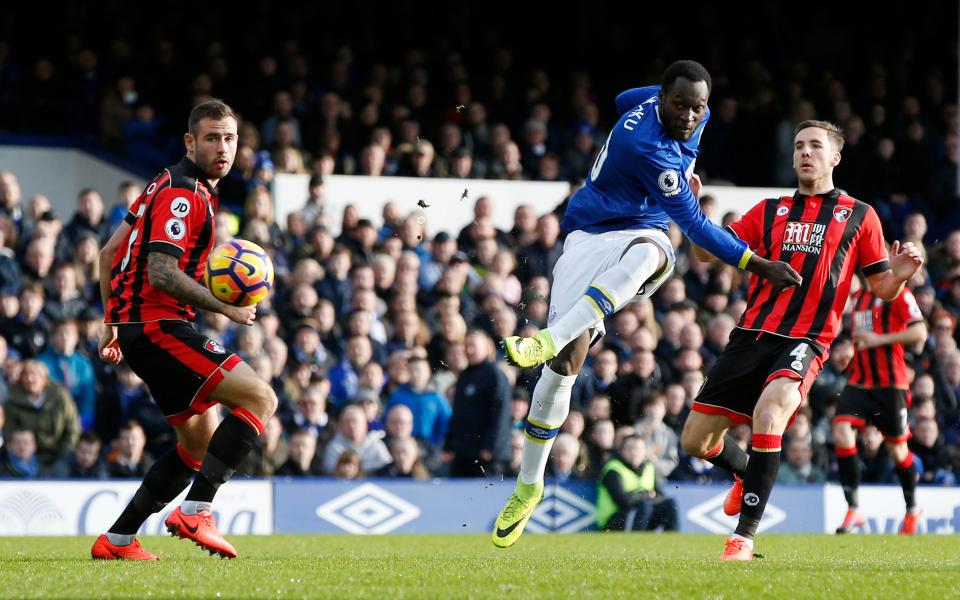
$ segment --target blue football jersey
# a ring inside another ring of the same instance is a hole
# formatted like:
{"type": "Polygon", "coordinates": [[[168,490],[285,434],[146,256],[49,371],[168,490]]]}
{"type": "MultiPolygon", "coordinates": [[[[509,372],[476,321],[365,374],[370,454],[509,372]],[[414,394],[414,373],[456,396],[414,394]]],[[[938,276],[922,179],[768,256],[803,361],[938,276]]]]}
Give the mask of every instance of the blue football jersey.
{"type": "Polygon", "coordinates": [[[673,220],[692,241],[725,262],[737,266],[748,249],[747,244],[710,222],[700,209],[698,201],[689,188],[688,181],[694,170],[700,137],[709,118],[709,111],[688,141],[680,142],[667,136],[659,116],[659,85],[626,90],[617,97],[616,104],[620,117],[607,139],[587,177],[585,185],[572,196],[560,226],[566,232],[581,230],[592,233],[638,229],[668,229],[669,220],[673,220]]]}

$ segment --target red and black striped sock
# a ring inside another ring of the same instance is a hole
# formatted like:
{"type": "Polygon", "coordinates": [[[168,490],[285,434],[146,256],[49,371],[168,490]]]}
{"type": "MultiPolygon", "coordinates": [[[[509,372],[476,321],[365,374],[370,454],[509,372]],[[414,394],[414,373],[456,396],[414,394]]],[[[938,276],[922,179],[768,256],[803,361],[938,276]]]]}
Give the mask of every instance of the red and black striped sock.
{"type": "Polygon", "coordinates": [[[125,535],[134,535],[149,516],[161,510],[187,487],[199,466],[199,461],[188,453],[178,444],[175,450],[170,450],[159,458],[147,472],[141,485],[118,519],[109,529],[109,533],[125,535]]]}
{"type": "Polygon", "coordinates": [[[212,502],[219,487],[229,479],[257,442],[258,438],[264,427],[257,417],[245,409],[237,408],[221,422],[212,437],[205,457],[186,497],[185,501],[212,502]]]}
{"type": "Polygon", "coordinates": [[[858,508],[859,502],[859,497],[858,490],[861,479],[860,459],[858,458],[856,445],[848,448],[837,447],[835,451],[838,463],[839,478],[847,504],[852,509],[858,508]]]}
{"type": "Polygon", "coordinates": [[[720,444],[705,455],[701,457],[716,466],[729,471],[733,473],[742,479],[745,475],[748,461],[748,456],[746,452],[742,450],[733,437],[728,434],[726,434],[720,444]]]}
{"type": "Polygon", "coordinates": [[[914,459],[914,454],[909,451],[906,457],[901,463],[896,465],[896,471],[902,488],[907,510],[908,512],[915,508],[915,495],[918,476],[914,459]]]}
{"type": "Polygon", "coordinates": [[[778,472],[781,458],[781,435],[753,433],[751,444],[751,454],[743,481],[743,498],[739,522],[735,533],[751,540],[755,534],[771,492],[778,472]]]}

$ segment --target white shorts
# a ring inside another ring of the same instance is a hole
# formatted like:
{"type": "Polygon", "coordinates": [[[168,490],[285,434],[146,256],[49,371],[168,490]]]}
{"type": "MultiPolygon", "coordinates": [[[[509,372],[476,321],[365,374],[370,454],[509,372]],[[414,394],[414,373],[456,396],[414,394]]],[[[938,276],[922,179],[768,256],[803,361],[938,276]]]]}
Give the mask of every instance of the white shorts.
{"type": "MultiPolygon", "coordinates": [[[[675,252],[664,231],[652,229],[616,231],[595,234],[577,230],[570,233],[566,238],[561,256],[555,266],[548,316],[548,326],[568,312],[584,294],[597,277],[617,264],[627,247],[637,238],[644,237],[656,243],[667,255],[667,265],[655,278],[647,281],[631,301],[641,297],[650,297],[672,274],[675,264],[675,252]]],[[[605,330],[602,321],[595,330],[595,334],[604,335],[605,330]]]]}

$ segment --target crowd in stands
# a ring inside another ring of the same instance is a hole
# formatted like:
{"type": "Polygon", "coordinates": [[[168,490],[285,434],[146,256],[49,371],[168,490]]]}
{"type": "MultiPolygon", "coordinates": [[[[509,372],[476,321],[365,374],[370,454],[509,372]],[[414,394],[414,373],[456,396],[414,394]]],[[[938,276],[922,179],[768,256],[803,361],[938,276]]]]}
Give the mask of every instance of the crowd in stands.
{"type": "MultiPolygon", "coordinates": [[[[626,87],[655,82],[677,48],[670,45],[629,78],[567,68],[562,53],[536,60],[494,37],[482,38],[471,51],[442,51],[450,33],[394,52],[359,34],[357,46],[329,42],[319,47],[281,10],[250,26],[245,43],[231,46],[195,22],[182,39],[156,29],[143,39],[106,28],[97,43],[74,32],[66,35],[62,55],[18,52],[18,39],[0,42],[0,131],[85,134],[153,171],[179,159],[186,114],[193,102],[218,95],[243,116],[235,170],[222,182],[216,241],[238,236],[261,244],[272,254],[278,275],[277,288],[250,328],[236,328],[223,316],[203,313],[197,323],[204,334],[237,352],[275,388],[281,404],[242,472],[256,476],[407,477],[513,475],[519,466],[523,423],[536,374],[508,367],[494,342],[508,335],[533,332],[546,323],[552,269],[562,251],[561,207],[545,215],[519,203],[511,230],[499,231],[490,219],[497,198],[476,198],[473,222],[461,231],[436,231],[392,202],[379,215],[367,214],[361,198],[344,210],[339,231],[325,206],[324,177],[333,174],[557,180],[580,184],[613,122],[613,95],[626,87]],[[304,205],[283,223],[275,222],[270,187],[275,173],[310,173],[304,205]],[[279,18],[290,38],[269,29],[279,18]]],[[[878,209],[889,237],[921,244],[928,263],[911,284],[932,333],[923,347],[908,349],[912,372],[911,445],[926,484],[955,484],[960,467],[960,225],[957,196],[956,58],[932,36],[891,40],[902,52],[872,51],[856,73],[824,68],[822,58],[786,54],[778,63],[744,59],[723,40],[697,39],[715,83],[698,169],[707,183],[791,186],[792,124],[814,116],[838,121],[848,133],[837,184],[878,209]]],[[[53,214],[49,198],[20,188],[16,173],[0,170],[0,442],[0,476],[135,477],[176,440],[139,379],[124,363],[116,367],[97,360],[96,345],[103,327],[97,253],[140,190],[132,183],[115,190],[78,190],[75,214],[53,214]]],[[[595,480],[624,441],[639,436],[660,480],[727,481],[729,476],[680,451],[677,439],[693,399],[745,306],[745,272],[698,262],[676,230],[670,233],[680,257],[675,276],[651,299],[633,303],[612,318],[574,388],[573,409],[554,447],[548,477],[595,480]]],[[[836,477],[829,424],[852,346],[842,338],[786,438],[781,481],[817,482],[836,477]]],[[[879,432],[868,427],[861,439],[865,483],[896,481],[879,432]]],[[[633,49],[630,33],[611,22],[599,48],[615,57],[633,49]]],[[[139,23],[125,8],[111,4],[98,26],[139,23]]],[[[768,33],[752,32],[736,48],[762,46],[768,33]]],[[[742,425],[733,432],[745,447],[750,431],[742,425]]],[[[707,20],[717,15],[708,9],[694,19],[707,20]]]]}
{"type": "MultiPolygon", "coordinates": [[[[515,333],[530,335],[545,324],[551,272],[563,246],[556,212],[536,216],[529,206],[519,205],[512,230],[498,231],[490,222],[491,199],[482,196],[474,202],[475,221],[459,232],[429,232],[414,214],[404,216],[396,204],[385,204],[379,228],[355,205],[344,209],[342,232],[327,228],[322,181],[313,180],[310,202],[290,219],[290,227],[271,233],[269,194],[262,194],[241,216],[246,236],[268,248],[277,266],[277,287],[251,327],[236,327],[220,314],[201,313],[197,325],[204,334],[240,354],[277,392],[281,405],[242,472],[251,476],[407,477],[513,475],[519,466],[523,423],[536,373],[508,367],[494,341],[515,333]]],[[[14,173],[1,171],[0,200],[6,209],[0,220],[0,357],[5,375],[0,384],[0,420],[4,422],[0,474],[16,477],[62,476],[71,477],[136,476],[176,440],[140,379],[123,363],[115,367],[97,359],[96,346],[104,326],[98,293],[97,252],[108,234],[110,215],[124,211],[137,190],[124,183],[109,211],[97,190],[80,191],[75,214],[65,224],[45,208],[42,195],[25,200],[14,173]]],[[[573,409],[556,443],[547,474],[557,479],[594,480],[625,439],[642,438],[658,481],[727,481],[728,475],[682,452],[677,440],[692,402],[745,305],[745,274],[730,266],[698,262],[676,228],[670,232],[681,258],[676,275],[652,299],[635,302],[609,319],[606,338],[594,347],[573,391],[573,409]]],[[[926,267],[911,283],[932,335],[922,347],[907,349],[913,375],[910,446],[922,468],[922,483],[955,485],[960,467],[960,351],[957,346],[960,311],[960,229],[925,247],[926,267]]],[[[823,482],[836,474],[829,424],[853,346],[842,337],[786,437],[782,482],[823,482]]],[[[894,472],[878,431],[868,426],[861,440],[866,482],[893,482],[894,472]]],[[[928,239],[924,214],[913,211],[904,224],[904,238],[920,243],[928,239]]],[[[222,209],[217,218],[217,242],[232,237],[230,213],[222,209]]],[[[746,446],[750,429],[740,425],[733,434],[746,446]]]]}

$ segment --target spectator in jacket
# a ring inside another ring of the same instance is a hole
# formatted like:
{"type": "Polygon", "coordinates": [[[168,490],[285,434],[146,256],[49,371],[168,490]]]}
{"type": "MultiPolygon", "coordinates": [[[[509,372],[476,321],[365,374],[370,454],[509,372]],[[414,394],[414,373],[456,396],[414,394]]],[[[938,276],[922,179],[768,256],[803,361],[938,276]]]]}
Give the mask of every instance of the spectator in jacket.
{"type": "Polygon", "coordinates": [[[957,479],[945,443],[939,432],[939,428],[936,420],[931,418],[919,419],[914,430],[914,436],[909,443],[910,449],[920,461],[923,467],[919,482],[921,484],[944,485],[956,485],[957,479]]]}
{"type": "Polygon", "coordinates": [[[46,298],[43,311],[46,316],[52,321],[68,318],[74,319],[80,317],[89,304],[78,285],[78,268],[73,262],[63,262],[54,266],[52,273],[52,287],[51,292],[46,298]]]}
{"type": "Polygon", "coordinates": [[[383,441],[381,436],[369,431],[366,417],[361,407],[354,405],[347,405],[341,413],[337,425],[337,432],[325,448],[323,458],[323,472],[330,474],[334,474],[340,455],[349,448],[358,454],[361,463],[366,470],[374,471],[389,463],[390,455],[383,441]]]}
{"type": "Polygon", "coordinates": [[[32,431],[28,429],[15,429],[6,434],[6,444],[0,451],[0,478],[34,479],[45,475],[46,470],[37,456],[37,441],[32,431]]]}
{"type": "Polygon", "coordinates": [[[110,475],[107,464],[101,457],[101,440],[94,432],[84,432],[80,436],[69,458],[58,463],[54,474],[58,477],[76,479],[107,479],[110,475]]]}
{"type": "Polygon", "coordinates": [[[597,524],[602,529],[616,531],[652,531],[662,527],[664,531],[676,531],[678,526],[678,511],[676,501],[663,495],[658,484],[655,465],[649,461],[646,444],[640,436],[630,435],[622,440],[619,450],[603,467],[599,476],[597,507],[597,524]]]}
{"type": "Polygon", "coordinates": [[[26,429],[32,431],[36,435],[37,454],[42,465],[48,466],[70,453],[80,434],[80,424],[75,404],[69,393],[59,384],[50,380],[49,372],[45,364],[37,360],[27,360],[23,363],[18,383],[12,390],[6,409],[6,426],[7,438],[12,431],[26,429]]]}
{"type": "Polygon", "coordinates": [[[37,358],[47,366],[52,380],[64,386],[76,402],[82,430],[87,432],[93,428],[96,408],[94,370],[91,360],[77,351],[79,340],[79,329],[76,319],[61,319],[54,324],[50,346],[37,358]]]}
{"type": "Polygon", "coordinates": [[[317,443],[316,437],[311,431],[304,429],[297,429],[290,435],[289,442],[288,459],[276,470],[275,475],[279,476],[298,477],[314,476],[321,475],[321,469],[316,459],[317,443]]]}
{"type": "Polygon", "coordinates": [[[444,441],[452,412],[449,402],[437,392],[427,389],[432,375],[427,357],[413,354],[408,360],[410,379],[409,383],[400,386],[388,399],[386,409],[387,414],[397,404],[407,405],[414,415],[414,425],[413,436],[419,440],[425,440],[439,447],[444,441]]]}
{"type": "Polygon", "coordinates": [[[146,436],[142,427],[135,421],[131,420],[122,425],[113,450],[108,456],[110,476],[117,478],[142,478],[153,461],[145,454],[146,436]]]}
{"type": "Polygon", "coordinates": [[[784,453],[785,462],[781,465],[777,477],[777,482],[790,484],[809,483],[821,483],[827,480],[823,470],[812,463],[813,452],[809,443],[801,439],[792,439],[788,443],[784,453]]]}
{"type": "Polygon", "coordinates": [[[388,448],[393,462],[379,469],[373,473],[376,477],[407,478],[420,480],[429,479],[429,473],[420,458],[420,448],[416,440],[411,437],[392,438],[388,448]]]}
{"type": "Polygon", "coordinates": [[[550,455],[545,477],[556,482],[584,479],[585,467],[579,460],[581,444],[577,438],[567,433],[562,433],[558,435],[550,455]]]}
{"type": "Polygon", "coordinates": [[[10,346],[18,352],[23,358],[33,358],[47,346],[50,331],[48,319],[42,314],[45,298],[45,293],[40,283],[30,283],[22,287],[19,294],[19,311],[13,316],[0,323],[0,335],[6,338],[10,346]]]}
{"type": "Polygon", "coordinates": [[[465,349],[469,366],[460,374],[454,393],[453,411],[445,443],[448,458],[451,462],[451,477],[467,477],[501,473],[511,458],[510,437],[510,407],[511,395],[510,386],[505,376],[493,362],[493,342],[484,331],[476,329],[469,332],[465,340],[465,349]]]}
{"type": "Polygon", "coordinates": [[[658,479],[665,480],[679,464],[679,440],[676,433],[664,423],[664,417],[666,413],[666,395],[661,392],[656,392],[644,406],[641,419],[636,422],[635,427],[636,434],[645,438],[649,446],[650,459],[656,466],[658,479]]]}

